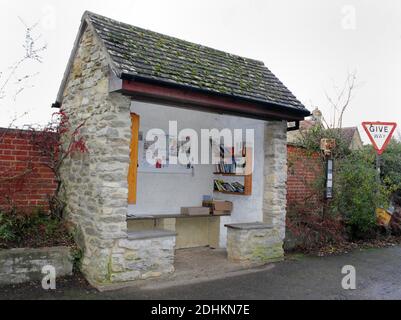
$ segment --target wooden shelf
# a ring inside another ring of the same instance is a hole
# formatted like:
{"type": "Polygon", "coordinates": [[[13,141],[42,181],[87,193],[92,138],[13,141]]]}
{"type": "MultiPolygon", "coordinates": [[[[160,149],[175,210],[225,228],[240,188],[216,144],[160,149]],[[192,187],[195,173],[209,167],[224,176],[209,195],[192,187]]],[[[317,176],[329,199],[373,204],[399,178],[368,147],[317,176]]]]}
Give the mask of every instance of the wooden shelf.
{"type": "Polygon", "coordinates": [[[244,192],[240,192],[224,191],[214,190],[214,192],[230,195],[247,196],[253,195],[252,194],[252,179],[253,181],[252,175],[253,161],[252,156],[253,152],[252,148],[247,148],[246,153],[246,162],[245,173],[241,174],[232,173],[216,172],[212,173],[215,175],[227,176],[236,177],[244,177],[244,192]]]}
{"type": "Polygon", "coordinates": [[[216,175],[229,176],[233,176],[244,177],[249,175],[243,174],[227,173],[214,172],[213,174],[216,175]]]}
{"type": "MultiPolygon", "coordinates": [[[[242,175],[240,176],[244,177],[244,192],[238,192],[224,191],[214,190],[214,192],[225,194],[234,195],[244,196],[248,196],[252,195],[252,174],[248,175],[242,175]]],[[[225,176],[227,175],[230,176],[238,176],[240,175],[230,174],[221,174],[225,176]]]]}
{"type": "Polygon", "coordinates": [[[248,194],[237,192],[222,191],[214,190],[214,192],[219,193],[225,194],[236,195],[246,196],[248,194]]]}

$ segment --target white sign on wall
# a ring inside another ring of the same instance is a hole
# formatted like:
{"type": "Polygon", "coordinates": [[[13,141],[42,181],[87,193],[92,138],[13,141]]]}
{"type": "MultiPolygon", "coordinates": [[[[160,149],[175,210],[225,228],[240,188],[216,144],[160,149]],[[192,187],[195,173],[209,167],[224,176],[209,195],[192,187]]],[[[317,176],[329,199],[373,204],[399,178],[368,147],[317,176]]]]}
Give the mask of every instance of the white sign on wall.
{"type": "Polygon", "coordinates": [[[383,153],[391,139],[392,136],[398,124],[391,122],[363,122],[362,125],[369,138],[373,145],[379,155],[383,153]]]}

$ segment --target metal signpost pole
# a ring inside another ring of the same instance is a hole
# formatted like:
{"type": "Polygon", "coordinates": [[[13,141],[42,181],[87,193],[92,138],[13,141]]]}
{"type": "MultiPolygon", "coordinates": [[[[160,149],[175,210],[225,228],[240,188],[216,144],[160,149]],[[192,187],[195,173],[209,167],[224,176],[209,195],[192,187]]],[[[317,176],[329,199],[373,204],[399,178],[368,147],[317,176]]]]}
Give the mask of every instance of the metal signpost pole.
{"type": "Polygon", "coordinates": [[[381,184],[381,155],[377,153],[376,154],[376,172],[377,170],[376,178],[376,182],[378,186],[378,191],[381,184]]]}
{"type": "MultiPolygon", "coordinates": [[[[376,154],[376,195],[379,199],[380,194],[381,178],[381,156],[377,151],[376,154]]],[[[375,218],[376,216],[376,209],[373,214],[374,216],[375,218]]]]}
{"type": "MultiPolygon", "coordinates": [[[[381,155],[384,151],[391,140],[391,138],[397,126],[396,122],[384,122],[377,121],[373,122],[363,122],[362,125],[373,146],[376,151],[376,192],[378,197],[380,195],[381,179],[381,155]]],[[[380,216],[376,211],[375,214],[379,218],[380,216]]]]}

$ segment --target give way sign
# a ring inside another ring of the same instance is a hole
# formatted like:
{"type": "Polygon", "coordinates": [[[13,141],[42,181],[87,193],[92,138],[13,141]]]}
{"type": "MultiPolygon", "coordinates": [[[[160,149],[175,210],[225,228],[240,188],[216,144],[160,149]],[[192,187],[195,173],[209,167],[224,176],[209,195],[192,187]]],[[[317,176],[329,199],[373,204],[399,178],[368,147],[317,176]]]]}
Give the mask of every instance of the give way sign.
{"type": "Polygon", "coordinates": [[[369,138],[377,152],[380,156],[383,153],[391,139],[392,136],[398,124],[391,122],[363,122],[362,125],[369,138]]]}

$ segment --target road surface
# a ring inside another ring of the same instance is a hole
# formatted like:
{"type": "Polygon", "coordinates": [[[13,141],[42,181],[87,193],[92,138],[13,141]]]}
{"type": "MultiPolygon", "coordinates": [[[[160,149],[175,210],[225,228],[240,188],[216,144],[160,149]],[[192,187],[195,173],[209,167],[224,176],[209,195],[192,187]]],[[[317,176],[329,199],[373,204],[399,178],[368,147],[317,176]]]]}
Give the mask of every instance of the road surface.
{"type": "Polygon", "coordinates": [[[389,248],[362,250],[338,256],[322,257],[309,257],[291,258],[279,263],[275,263],[273,267],[257,272],[248,273],[232,277],[198,283],[180,284],[176,286],[159,288],[153,284],[150,289],[126,288],[110,292],[99,292],[83,284],[75,279],[66,280],[58,284],[57,290],[52,292],[46,292],[37,285],[25,285],[14,287],[0,288],[0,299],[178,299],[258,299],[397,299],[401,299],[401,247],[396,246],[389,248]],[[344,276],[341,272],[344,265],[350,265],[356,268],[356,290],[344,290],[340,284],[344,276]]]}

